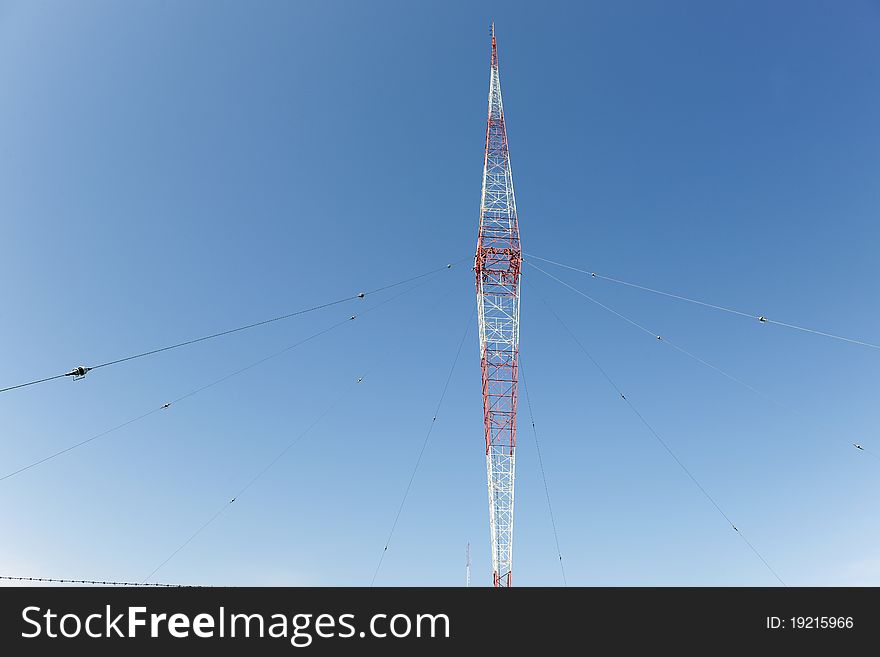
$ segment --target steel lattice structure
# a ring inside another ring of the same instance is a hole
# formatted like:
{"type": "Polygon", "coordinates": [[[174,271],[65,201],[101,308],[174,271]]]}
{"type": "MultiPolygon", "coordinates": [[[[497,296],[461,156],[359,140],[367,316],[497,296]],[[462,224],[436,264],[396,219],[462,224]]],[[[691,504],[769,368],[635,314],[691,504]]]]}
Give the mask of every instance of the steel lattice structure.
{"type": "Polygon", "coordinates": [[[475,261],[477,303],[478,309],[490,525],[494,587],[511,586],[514,496],[520,293],[520,280],[522,256],[502,100],[494,25],[491,36],[491,61],[486,142],[478,240],[475,261]]]}

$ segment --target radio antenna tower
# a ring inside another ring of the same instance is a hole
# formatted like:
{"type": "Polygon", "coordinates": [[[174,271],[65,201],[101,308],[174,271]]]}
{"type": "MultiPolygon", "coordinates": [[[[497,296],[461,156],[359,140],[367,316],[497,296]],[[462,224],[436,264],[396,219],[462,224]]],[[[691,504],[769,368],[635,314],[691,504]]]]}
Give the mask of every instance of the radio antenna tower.
{"type": "Polygon", "coordinates": [[[466,587],[470,587],[471,573],[470,547],[470,544],[468,541],[466,551],[466,587]]]}
{"type": "Polygon", "coordinates": [[[477,306],[478,310],[489,506],[490,533],[492,550],[493,582],[494,587],[511,587],[514,494],[520,293],[520,280],[522,257],[500,83],[494,22],[491,29],[491,59],[487,129],[479,229],[475,261],[477,306]]]}

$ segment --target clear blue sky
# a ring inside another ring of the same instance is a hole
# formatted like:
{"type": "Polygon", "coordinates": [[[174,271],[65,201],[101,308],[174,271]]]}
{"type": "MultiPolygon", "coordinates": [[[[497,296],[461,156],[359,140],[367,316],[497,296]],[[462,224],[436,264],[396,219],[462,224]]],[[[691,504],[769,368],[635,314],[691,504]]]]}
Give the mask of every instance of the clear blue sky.
{"type": "MultiPolygon", "coordinates": [[[[107,2],[0,2],[0,335],[3,386],[174,342],[358,292],[473,255],[477,226],[488,78],[488,23],[495,18],[523,245],[527,252],[716,303],[874,342],[880,339],[876,264],[880,230],[880,5],[875,2],[623,2],[559,3],[107,2]]],[[[554,269],[553,273],[801,413],[790,413],[641,333],[532,270],[523,293],[521,346],[570,585],[774,585],[773,578],[608,386],[536,298],[544,295],[743,532],[790,585],[880,584],[879,461],[850,447],[855,441],[880,451],[876,395],[880,352],[739,318],[554,269]]],[[[473,276],[466,261],[451,273],[359,320],[159,413],[0,484],[1,574],[141,580],[374,362],[375,368],[308,436],[157,574],[158,581],[204,584],[368,585],[473,304],[473,276]]],[[[0,395],[0,465],[3,473],[121,423],[311,334],[371,303],[364,301],[96,372],[81,382],[57,381],[0,395]]],[[[472,542],[474,584],[491,581],[477,335],[473,325],[377,584],[456,585],[464,582],[464,544],[472,542]]],[[[516,585],[561,584],[535,448],[521,405],[513,576],[516,585]]]]}

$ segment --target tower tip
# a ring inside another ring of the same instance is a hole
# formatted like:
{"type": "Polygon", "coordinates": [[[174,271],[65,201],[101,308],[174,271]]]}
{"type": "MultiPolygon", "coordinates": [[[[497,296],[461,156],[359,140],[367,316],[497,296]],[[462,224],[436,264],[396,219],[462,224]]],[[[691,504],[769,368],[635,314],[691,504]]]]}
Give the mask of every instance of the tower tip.
{"type": "Polygon", "coordinates": [[[497,68],[498,63],[497,56],[497,49],[495,31],[495,25],[493,20],[490,27],[491,41],[491,64],[492,68],[497,68]]]}

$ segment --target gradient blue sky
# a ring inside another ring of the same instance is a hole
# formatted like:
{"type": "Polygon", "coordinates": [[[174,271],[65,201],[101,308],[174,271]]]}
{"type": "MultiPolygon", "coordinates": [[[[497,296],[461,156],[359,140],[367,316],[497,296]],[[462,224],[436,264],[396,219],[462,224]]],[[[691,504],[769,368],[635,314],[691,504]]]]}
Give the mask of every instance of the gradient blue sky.
{"type": "MultiPolygon", "coordinates": [[[[522,236],[527,252],[732,307],[875,342],[880,339],[877,264],[880,202],[880,5],[876,2],[616,2],[612,3],[102,2],[0,2],[0,302],[1,386],[99,362],[354,293],[472,255],[476,235],[488,77],[488,22],[495,19],[522,236]]],[[[554,273],[800,413],[788,412],[663,345],[532,270],[523,294],[521,346],[570,585],[774,585],[773,578],[620,400],[537,299],[543,294],[788,585],[880,584],[879,462],[849,446],[854,441],[877,448],[877,351],[750,321],[553,269],[554,273]]],[[[473,304],[473,275],[467,263],[360,320],[91,444],[0,484],[1,574],[141,580],[344,390],[341,406],[156,575],[158,581],[221,585],[368,585],[473,304]],[[376,363],[364,383],[350,390],[351,381],[376,363]]],[[[337,308],[90,374],[84,382],[57,381],[0,395],[0,469],[3,473],[118,424],[286,346],[354,312],[337,308]]],[[[465,543],[472,542],[474,584],[490,582],[477,334],[472,327],[377,585],[462,585],[465,543]]],[[[519,585],[561,584],[532,434],[521,413],[513,581],[519,585]]]]}

